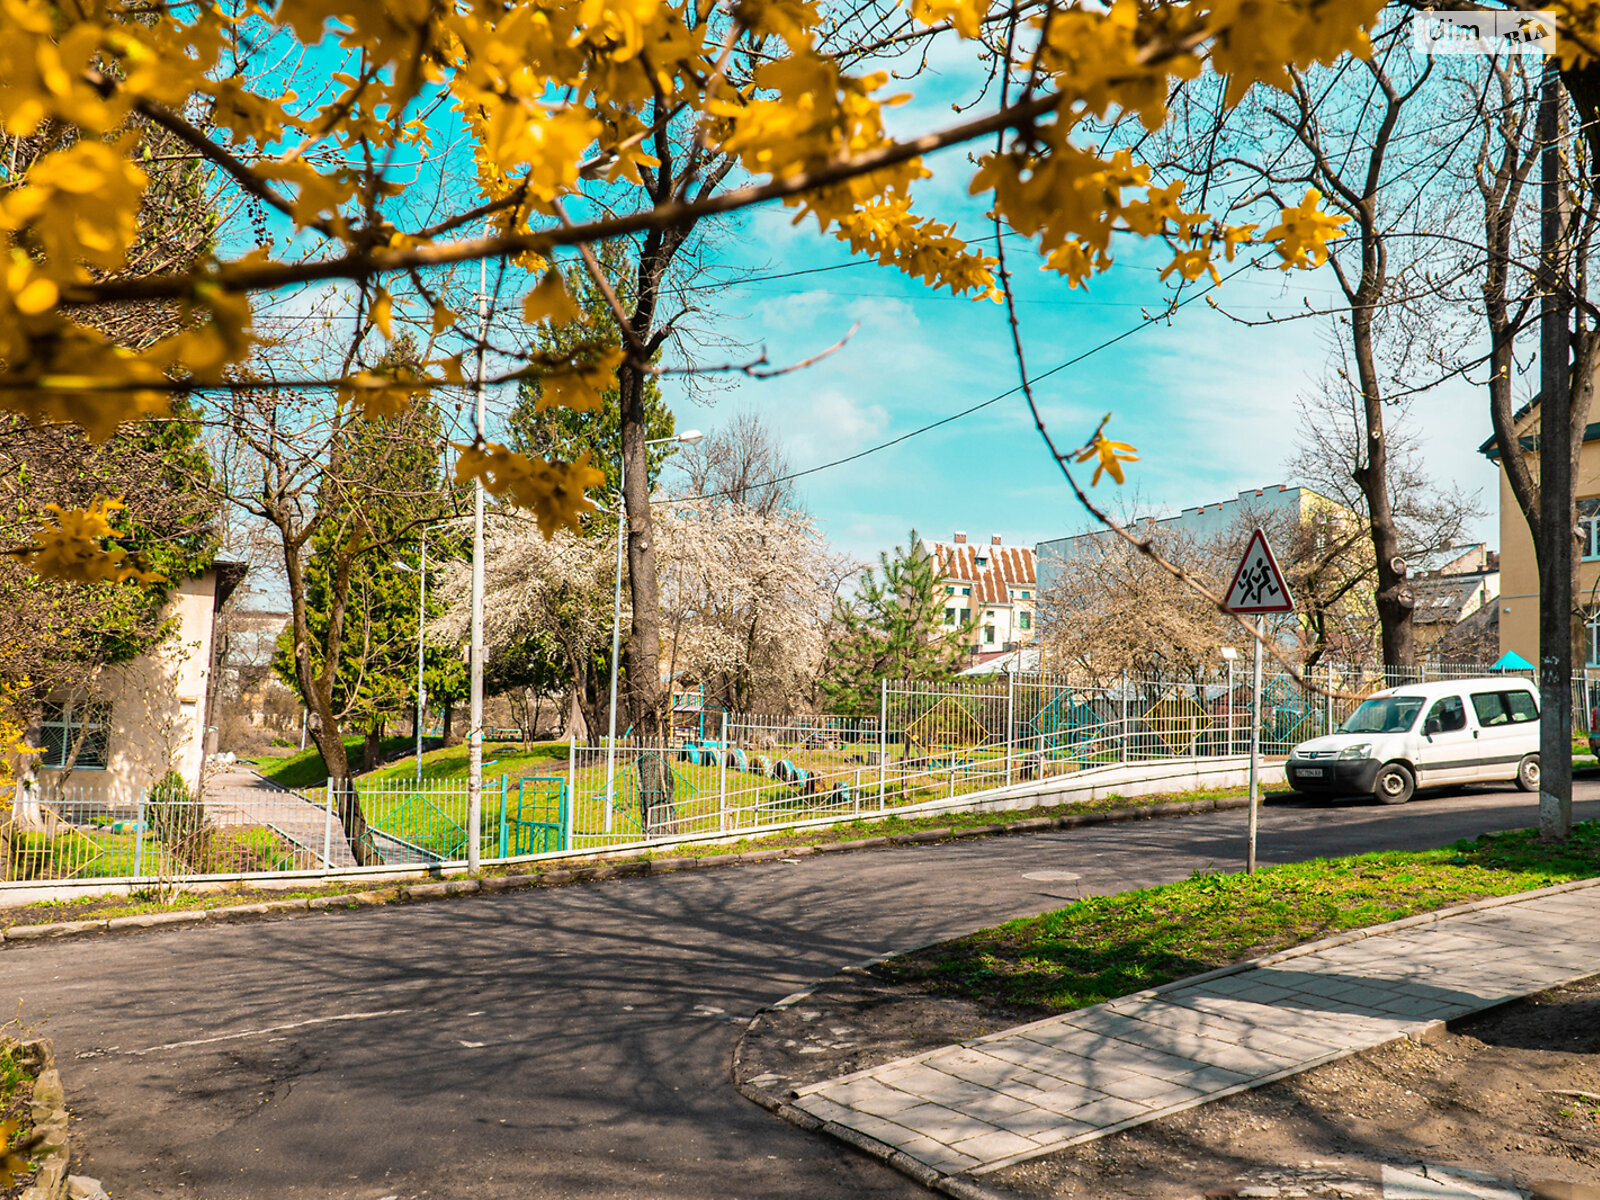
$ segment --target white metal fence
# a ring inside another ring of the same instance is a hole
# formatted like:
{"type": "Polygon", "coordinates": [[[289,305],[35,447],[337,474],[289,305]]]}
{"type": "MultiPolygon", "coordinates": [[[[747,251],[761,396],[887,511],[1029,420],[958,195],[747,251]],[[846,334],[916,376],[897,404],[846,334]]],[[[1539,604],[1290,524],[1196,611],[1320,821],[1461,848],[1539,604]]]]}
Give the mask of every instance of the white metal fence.
{"type": "MultiPolygon", "coordinates": [[[[668,838],[725,837],[833,818],[850,818],[1111,764],[1244,754],[1249,749],[1251,686],[1243,671],[1196,679],[1119,675],[1111,681],[1038,674],[966,678],[945,684],[885,684],[876,717],[714,714],[690,737],[663,744],[576,745],[542,772],[490,778],[483,792],[478,856],[487,862],[549,852],[595,850],[668,838]]],[[[467,858],[468,792],[465,781],[355,780],[352,790],[278,788],[264,782],[209,789],[202,798],[184,792],[127,794],[80,775],[59,792],[22,797],[0,832],[0,882],[93,878],[155,881],[390,865],[460,864],[467,858]]],[[[1334,665],[1316,668],[1310,688],[1279,672],[1265,676],[1259,717],[1263,752],[1273,756],[1338,726],[1364,695],[1401,680],[1380,673],[1334,665]]],[[[1600,671],[1573,681],[1576,734],[1584,733],[1600,700],[1600,671]]],[[[1481,675],[1483,666],[1429,670],[1427,678],[1481,675]]]]}

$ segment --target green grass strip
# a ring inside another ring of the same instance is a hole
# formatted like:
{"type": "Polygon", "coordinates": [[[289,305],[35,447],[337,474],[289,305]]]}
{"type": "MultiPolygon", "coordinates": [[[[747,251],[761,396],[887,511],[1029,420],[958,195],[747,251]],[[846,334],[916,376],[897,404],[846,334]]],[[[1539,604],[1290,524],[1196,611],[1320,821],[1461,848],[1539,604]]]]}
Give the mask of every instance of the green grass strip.
{"type": "Polygon", "coordinates": [[[1600,874],[1600,821],[1577,824],[1569,842],[1544,846],[1531,829],[1495,834],[1431,851],[1375,853],[1270,867],[1254,875],[1197,872],[1182,882],[1105,897],[1093,897],[1037,917],[1017,920],[886,962],[873,969],[880,978],[942,995],[978,998],[1042,1014],[1074,1010],[1187,976],[1347,931],[1481,898],[1508,895],[1600,874]]]}

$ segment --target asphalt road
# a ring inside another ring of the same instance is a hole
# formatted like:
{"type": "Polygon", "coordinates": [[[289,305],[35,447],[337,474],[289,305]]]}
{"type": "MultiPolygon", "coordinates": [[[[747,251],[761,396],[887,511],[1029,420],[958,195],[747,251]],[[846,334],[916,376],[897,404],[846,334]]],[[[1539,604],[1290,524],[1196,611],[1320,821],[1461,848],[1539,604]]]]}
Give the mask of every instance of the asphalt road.
{"type": "MultiPolygon", "coordinates": [[[[738,1096],[729,1083],[729,1057],[745,1020],[762,1007],[852,962],[1059,905],[1061,888],[1022,877],[1047,865],[1081,872],[1086,889],[1107,893],[1182,877],[1197,867],[1242,865],[1244,811],[1192,817],[875,851],[382,910],[47,944],[0,951],[0,1009],[55,1040],[91,1173],[119,1200],[182,1196],[213,1200],[411,1200],[416,1197],[521,1200],[562,1197],[715,1198],[923,1197],[926,1192],[884,1166],[784,1123],[738,1096]]],[[[1420,848],[1536,821],[1535,799],[1519,793],[1478,791],[1418,800],[1402,808],[1290,801],[1266,807],[1260,827],[1263,862],[1383,848],[1420,848]]],[[[1600,816],[1600,783],[1579,783],[1579,816],[1600,816]]]]}

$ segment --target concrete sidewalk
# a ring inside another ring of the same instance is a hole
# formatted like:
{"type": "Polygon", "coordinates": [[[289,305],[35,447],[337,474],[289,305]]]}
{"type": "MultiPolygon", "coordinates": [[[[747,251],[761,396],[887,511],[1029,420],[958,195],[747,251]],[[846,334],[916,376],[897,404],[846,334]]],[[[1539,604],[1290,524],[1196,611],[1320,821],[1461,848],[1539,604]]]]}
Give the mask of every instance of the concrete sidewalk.
{"type": "Polygon", "coordinates": [[[902,1153],[942,1174],[979,1175],[1267,1083],[1405,1036],[1422,1037],[1432,1025],[1600,972],[1600,882],[1596,880],[1558,886],[1518,898],[1485,901],[1286,952],[809,1086],[793,1102],[798,1109],[902,1153]]]}

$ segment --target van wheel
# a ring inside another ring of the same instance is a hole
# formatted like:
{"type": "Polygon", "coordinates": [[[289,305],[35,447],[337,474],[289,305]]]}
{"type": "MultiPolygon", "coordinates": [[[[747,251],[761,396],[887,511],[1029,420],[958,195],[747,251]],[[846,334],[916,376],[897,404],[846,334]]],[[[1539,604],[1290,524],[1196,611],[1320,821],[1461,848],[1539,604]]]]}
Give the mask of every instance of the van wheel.
{"type": "Polygon", "coordinates": [[[1519,765],[1515,782],[1518,789],[1524,792],[1538,792],[1540,785],[1540,759],[1538,754],[1531,754],[1523,757],[1519,765]]]}
{"type": "Polygon", "coordinates": [[[1374,796],[1380,803],[1394,805],[1406,803],[1412,796],[1415,790],[1415,779],[1410,770],[1402,764],[1391,763],[1384,766],[1377,775],[1374,787],[1374,796]]]}

